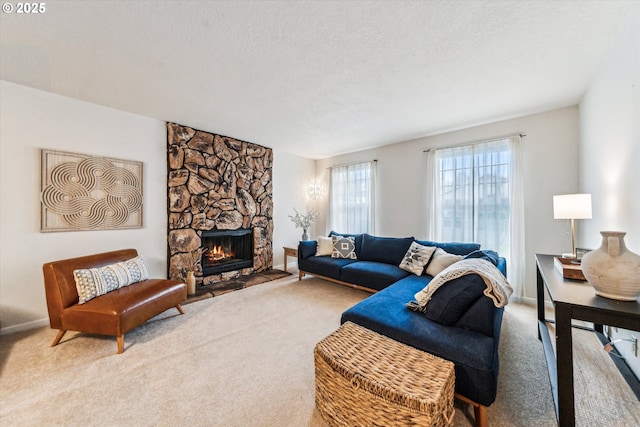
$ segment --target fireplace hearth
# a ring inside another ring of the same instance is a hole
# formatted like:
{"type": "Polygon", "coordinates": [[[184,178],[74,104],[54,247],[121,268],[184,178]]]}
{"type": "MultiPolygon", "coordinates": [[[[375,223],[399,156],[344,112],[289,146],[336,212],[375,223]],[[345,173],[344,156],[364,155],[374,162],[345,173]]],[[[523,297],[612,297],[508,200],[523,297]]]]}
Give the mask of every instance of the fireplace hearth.
{"type": "Polygon", "coordinates": [[[253,267],[253,229],[240,229],[236,230],[203,231],[201,238],[203,251],[201,263],[203,276],[206,276],[239,269],[253,267]]]}

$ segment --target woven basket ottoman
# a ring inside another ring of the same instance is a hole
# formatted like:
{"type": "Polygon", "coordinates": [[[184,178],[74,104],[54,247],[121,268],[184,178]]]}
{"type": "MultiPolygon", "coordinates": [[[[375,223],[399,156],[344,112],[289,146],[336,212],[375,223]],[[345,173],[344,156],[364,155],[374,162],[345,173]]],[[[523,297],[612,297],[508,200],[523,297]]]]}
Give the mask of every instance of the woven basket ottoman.
{"type": "Polygon", "coordinates": [[[451,426],[453,422],[454,406],[454,367],[453,363],[398,342],[350,322],[346,323],[317,344],[314,351],[315,371],[315,399],[317,408],[324,419],[332,426],[451,426]]]}

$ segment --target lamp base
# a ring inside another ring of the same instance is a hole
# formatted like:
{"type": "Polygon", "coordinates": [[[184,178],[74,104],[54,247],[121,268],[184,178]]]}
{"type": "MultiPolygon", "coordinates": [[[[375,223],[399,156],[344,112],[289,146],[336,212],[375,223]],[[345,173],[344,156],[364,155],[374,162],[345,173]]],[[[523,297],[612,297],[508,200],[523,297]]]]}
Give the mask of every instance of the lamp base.
{"type": "Polygon", "coordinates": [[[577,257],[572,253],[562,253],[562,258],[576,259],[575,258],[577,257]]]}

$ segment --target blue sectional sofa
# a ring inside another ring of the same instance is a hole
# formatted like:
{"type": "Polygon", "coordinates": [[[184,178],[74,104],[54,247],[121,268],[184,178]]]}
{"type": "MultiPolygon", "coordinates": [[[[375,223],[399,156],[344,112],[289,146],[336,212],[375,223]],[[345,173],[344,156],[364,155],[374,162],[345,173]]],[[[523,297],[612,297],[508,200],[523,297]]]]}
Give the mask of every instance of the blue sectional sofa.
{"type": "Polygon", "coordinates": [[[469,257],[482,257],[492,262],[506,277],[506,260],[491,251],[481,251],[480,245],[473,243],[445,243],[416,240],[412,237],[400,238],[386,238],[360,234],[351,236],[355,241],[356,259],[344,259],[327,256],[316,256],[317,241],[300,241],[298,251],[298,264],[301,280],[306,273],[339,283],[370,291],[375,293],[342,313],[341,323],[350,321],[398,341],[454,362],[456,379],[456,395],[474,406],[477,425],[486,425],[486,407],[492,404],[496,397],[498,373],[498,349],[503,309],[495,307],[493,301],[482,293],[487,287],[480,276],[473,274],[456,279],[459,283],[440,287],[432,296],[427,314],[410,310],[406,304],[415,299],[415,294],[427,286],[433,277],[427,274],[415,275],[398,267],[414,240],[421,245],[438,247],[449,253],[469,257]]]}

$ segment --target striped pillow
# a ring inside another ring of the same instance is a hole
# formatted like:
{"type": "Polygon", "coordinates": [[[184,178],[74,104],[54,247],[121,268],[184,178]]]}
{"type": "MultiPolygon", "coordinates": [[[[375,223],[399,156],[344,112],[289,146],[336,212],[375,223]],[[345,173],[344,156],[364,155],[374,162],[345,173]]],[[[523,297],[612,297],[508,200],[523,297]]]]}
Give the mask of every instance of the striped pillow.
{"type": "Polygon", "coordinates": [[[128,285],[148,279],[149,275],[147,269],[141,256],[117,263],[97,268],[73,270],[74,277],[79,298],[79,303],[83,304],[96,297],[128,285]]]}

